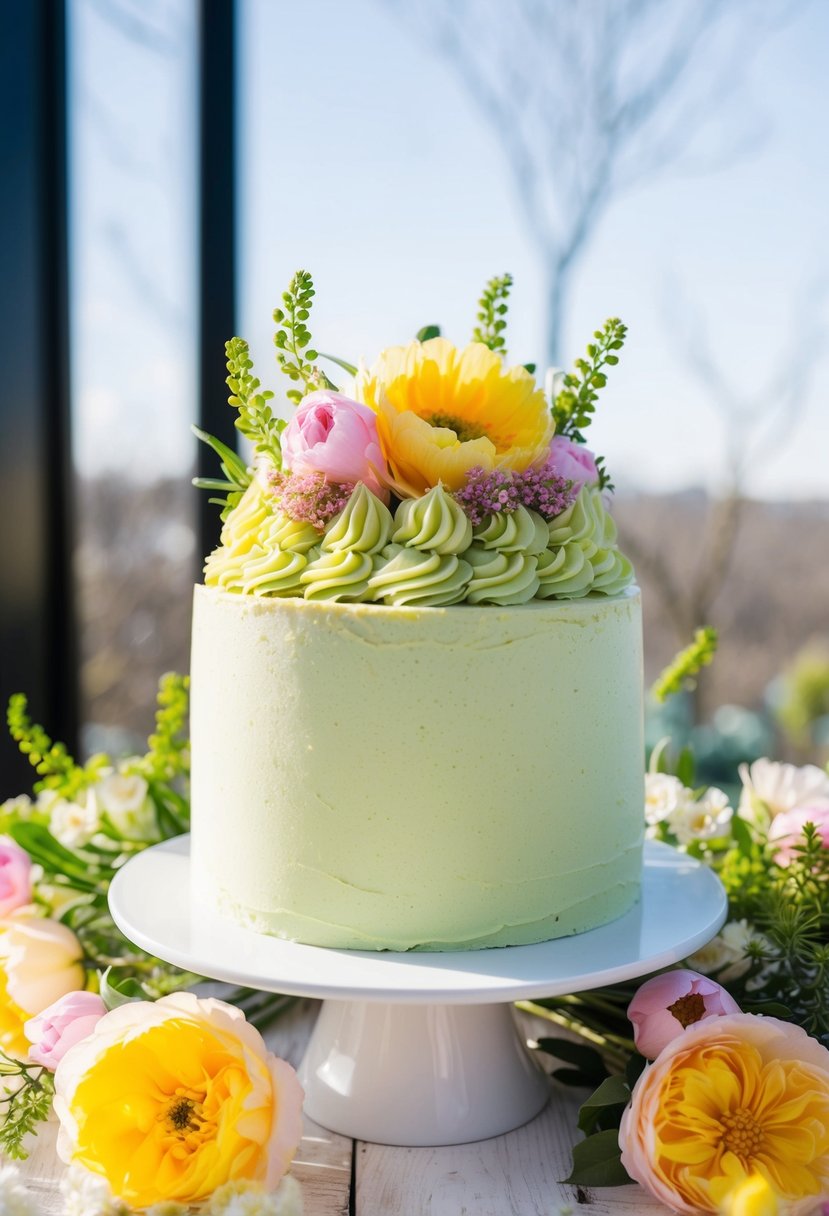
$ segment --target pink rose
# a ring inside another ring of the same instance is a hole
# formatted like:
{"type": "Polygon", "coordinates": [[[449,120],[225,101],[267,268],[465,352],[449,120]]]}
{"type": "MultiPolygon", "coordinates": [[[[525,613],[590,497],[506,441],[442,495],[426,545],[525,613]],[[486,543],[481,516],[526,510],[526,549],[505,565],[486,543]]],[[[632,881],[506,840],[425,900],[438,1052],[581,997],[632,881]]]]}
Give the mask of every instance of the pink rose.
{"type": "Polygon", "coordinates": [[[642,984],[628,1007],[627,1014],[634,1026],[634,1040],[638,1051],[649,1059],[655,1059],[669,1043],[682,1035],[686,1027],[706,1019],[740,1012],[739,1006],[723,987],[711,979],[690,970],[673,970],[657,976],[642,984]]]}
{"type": "Polygon", "coordinates": [[[0,918],[4,918],[31,901],[32,888],[31,879],[31,860],[26,852],[7,838],[0,838],[0,918]]]}
{"type": "Polygon", "coordinates": [[[322,390],[310,394],[301,403],[282,435],[282,453],[286,467],[294,474],[321,473],[331,482],[355,484],[361,482],[386,503],[390,495],[379,479],[386,474],[386,464],[381,452],[374,411],[336,392],[322,390]]]}
{"type": "Polygon", "coordinates": [[[573,482],[573,486],[576,493],[586,484],[598,483],[599,475],[594,454],[582,444],[574,442],[566,437],[555,435],[551,443],[549,459],[560,476],[573,482]]]}
{"type": "Polygon", "coordinates": [[[107,1010],[103,1000],[99,995],[86,991],[76,991],[61,997],[37,1016],[27,1021],[24,1026],[24,1033],[33,1045],[29,1051],[30,1058],[53,1072],[68,1050],[90,1035],[107,1010]]]}
{"type": "Polygon", "coordinates": [[[804,844],[803,829],[808,822],[814,824],[818,836],[822,841],[825,848],[829,848],[829,800],[818,800],[813,803],[781,812],[774,818],[769,833],[769,842],[779,842],[774,857],[778,865],[786,866],[797,856],[795,848],[804,844]]]}

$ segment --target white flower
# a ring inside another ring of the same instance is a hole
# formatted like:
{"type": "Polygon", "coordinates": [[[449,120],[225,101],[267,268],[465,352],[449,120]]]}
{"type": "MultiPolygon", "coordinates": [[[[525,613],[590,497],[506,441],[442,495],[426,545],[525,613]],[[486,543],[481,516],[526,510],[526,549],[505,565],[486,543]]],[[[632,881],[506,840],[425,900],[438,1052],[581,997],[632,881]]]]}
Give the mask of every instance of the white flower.
{"type": "MultiPolygon", "coordinates": [[[[728,922],[716,937],[687,960],[690,966],[705,974],[716,974],[717,981],[726,984],[744,975],[749,969],[752,961],[748,952],[750,942],[755,942],[762,946],[770,946],[769,940],[745,919],[728,922]]],[[[777,970],[777,964],[772,963],[746,984],[747,991],[755,990],[764,984],[767,976],[777,970]]]]}
{"type": "Polygon", "coordinates": [[[733,813],[726,794],[716,787],[711,787],[698,800],[688,799],[669,814],[668,820],[670,828],[681,844],[688,844],[695,840],[708,840],[726,836],[733,813]]]}
{"type": "Polygon", "coordinates": [[[120,767],[118,772],[109,774],[96,784],[95,793],[101,811],[107,815],[116,831],[125,839],[138,840],[153,839],[157,834],[153,806],[148,794],[149,789],[147,781],[137,773],[129,773],[129,764],[120,767]]]}
{"type": "Polygon", "coordinates": [[[21,795],[5,800],[0,806],[0,816],[6,816],[19,820],[25,820],[30,817],[33,806],[31,798],[26,795],[21,795]]]}
{"type": "Polygon", "coordinates": [[[645,774],[645,818],[648,825],[653,826],[669,818],[674,811],[685,805],[692,795],[675,776],[663,773],[649,773],[645,774]]]}
{"type": "Polygon", "coordinates": [[[19,1169],[14,1166],[0,1164],[0,1213],[4,1216],[39,1216],[39,1209],[24,1183],[19,1169]]]}
{"type": "Polygon", "coordinates": [[[126,1216],[128,1209],[126,1204],[112,1195],[109,1185],[105,1179],[80,1167],[72,1166],[61,1181],[60,1189],[65,1201],[65,1216],[126,1216]]]}
{"type": "Polygon", "coordinates": [[[781,812],[791,810],[817,800],[829,798],[829,774],[815,765],[798,766],[778,763],[762,758],[750,765],[740,764],[739,771],[743,786],[738,812],[742,818],[768,826],[769,821],[781,812]]]}
{"type": "Polygon", "coordinates": [[[77,800],[72,802],[59,798],[50,803],[50,833],[64,846],[71,849],[81,847],[89,842],[100,828],[100,820],[96,797],[92,790],[87,790],[79,794],[77,800]]]}
{"type": "Polygon", "coordinates": [[[259,1184],[242,1181],[229,1182],[215,1191],[207,1208],[208,1216],[302,1216],[303,1210],[302,1192],[298,1182],[292,1176],[285,1176],[277,1191],[268,1193],[259,1184]]]}

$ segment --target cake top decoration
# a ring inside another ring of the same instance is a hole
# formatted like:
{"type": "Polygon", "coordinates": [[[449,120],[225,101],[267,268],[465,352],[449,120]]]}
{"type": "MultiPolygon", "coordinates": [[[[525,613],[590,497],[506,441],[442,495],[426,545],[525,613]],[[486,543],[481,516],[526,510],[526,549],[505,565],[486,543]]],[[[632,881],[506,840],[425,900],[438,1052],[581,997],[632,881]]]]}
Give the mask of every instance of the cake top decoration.
{"type": "Polygon", "coordinates": [[[399,605],[520,604],[535,599],[619,594],[633,581],[632,563],[618,550],[615,526],[608,512],[612,487],[603,463],[584,442],[608,368],[616,364],[627,330],[617,318],[607,320],[569,374],[552,369],[540,387],[532,364],[509,365],[505,337],[510,275],[491,279],[481,296],[471,342],[461,349],[442,336],[437,326],[426,326],[409,345],[385,348],[372,364],[355,364],[312,348],[308,322],[315,292],[310,274],[298,270],[274,315],[277,362],[292,384],[286,396],[297,408],[289,421],[276,416],[253,368],[247,343],[236,336],[226,344],[229,402],[237,411],[236,426],[254,447],[252,468],[218,439],[196,429],[197,435],[217,452],[225,479],[197,479],[195,484],[214,492],[224,523],[219,548],[207,559],[204,583],[232,593],[399,605]],[[337,385],[319,365],[323,359],[341,383],[337,385]]]}

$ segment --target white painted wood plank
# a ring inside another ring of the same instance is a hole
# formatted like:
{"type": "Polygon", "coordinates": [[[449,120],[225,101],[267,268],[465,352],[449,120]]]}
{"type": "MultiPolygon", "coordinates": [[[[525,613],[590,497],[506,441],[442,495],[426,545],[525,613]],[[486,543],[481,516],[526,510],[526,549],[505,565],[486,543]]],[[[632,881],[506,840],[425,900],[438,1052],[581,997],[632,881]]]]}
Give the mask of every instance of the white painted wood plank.
{"type": "MultiPolygon", "coordinates": [[[[305,1118],[303,1139],[292,1171],[302,1186],[307,1216],[348,1216],[351,1185],[352,1140],[327,1131],[305,1118]]],[[[40,1132],[30,1157],[22,1167],[27,1184],[45,1216],[63,1216],[63,1205],[58,1186],[64,1170],[55,1153],[57,1122],[51,1120],[40,1132]]],[[[295,1065],[299,1062],[315,1020],[318,1004],[310,1001],[300,1003],[282,1018],[265,1036],[271,1050],[295,1065]]]]}
{"type": "MultiPolygon", "coordinates": [[[[589,1210],[592,1216],[613,1216],[617,1213],[665,1215],[668,1210],[647,1196],[638,1186],[577,1192],[576,1188],[559,1182],[570,1173],[572,1144],[581,1137],[576,1127],[577,1110],[585,1094],[552,1082],[553,1099],[545,1110],[526,1126],[501,1137],[468,1145],[443,1148],[405,1149],[363,1144],[357,1146],[356,1169],[356,1216],[504,1216],[554,1216],[560,1209],[589,1210]]],[[[549,1032],[548,1024],[527,1019],[525,1024],[528,1037],[549,1032]]]]}

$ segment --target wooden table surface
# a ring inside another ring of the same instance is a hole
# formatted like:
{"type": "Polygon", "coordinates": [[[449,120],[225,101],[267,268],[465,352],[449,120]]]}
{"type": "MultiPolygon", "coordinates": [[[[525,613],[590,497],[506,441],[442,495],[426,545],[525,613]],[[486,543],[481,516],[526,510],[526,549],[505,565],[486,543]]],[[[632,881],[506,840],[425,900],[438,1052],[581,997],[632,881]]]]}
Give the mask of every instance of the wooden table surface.
{"type": "MultiPolygon", "coordinates": [[[[469,1145],[438,1148],[394,1148],[359,1142],[329,1132],[305,1119],[305,1133],[292,1171],[303,1187],[306,1216],[557,1216],[562,1209],[598,1216],[644,1216],[668,1212],[637,1186],[585,1191],[558,1182],[570,1171],[570,1147],[580,1136],[576,1129],[576,1115],[583,1093],[551,1082],[552,1098],[545,1110],[528,1125],[506,1135],[469,1145]]],[[[58,1185],[64,1169],[55,1155],[56,1125],[45,1126],[28,1161],[23,1164],[24,1174],[44,1213],[65,1216],[58,1185]]],[[[266,1036],[272,1050],[295,1065],[299,1063],[319,1006],[309,1001],[297,1005],[266,1036]]],[[[528,1037],[542,1034],[548,1026],[522,1015],[528,1037]]]]}

